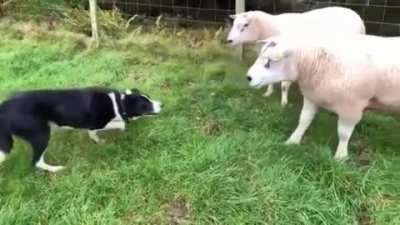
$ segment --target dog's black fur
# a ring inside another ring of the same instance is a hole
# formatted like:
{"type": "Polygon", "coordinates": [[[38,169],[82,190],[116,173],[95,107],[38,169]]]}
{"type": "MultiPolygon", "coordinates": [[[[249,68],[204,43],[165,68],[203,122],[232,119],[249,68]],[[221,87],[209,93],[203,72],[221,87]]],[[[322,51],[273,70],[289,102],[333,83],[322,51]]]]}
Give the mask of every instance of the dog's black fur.
{"type": "Polygon", "coordinates": [[[84,89],[52,90],[39,90],[23,92],[17,94],[5,101],[0,106],[0,151],[7,154],[11,151],[13,144],[12,136],[15,135],[27,141],[33,147],[33,157],[32,162],[34,166],[40,158],[48,145],[50,134],[50,123],[54,123],[59,126],[64,126],[92,130],[100,130],[106,126],[109,122],[116,118],[115,103],[117,103],[118,113],[125,122],[132,118],[147,115],[154,114],[153,102],[146,96],[141,94],[136,90],[131,90],[126,93],[121,93],[115,90],[102,88],[88,88],[84,89]],[[113,102],[111,95],[114,96],[115,101],[113,102]]]}

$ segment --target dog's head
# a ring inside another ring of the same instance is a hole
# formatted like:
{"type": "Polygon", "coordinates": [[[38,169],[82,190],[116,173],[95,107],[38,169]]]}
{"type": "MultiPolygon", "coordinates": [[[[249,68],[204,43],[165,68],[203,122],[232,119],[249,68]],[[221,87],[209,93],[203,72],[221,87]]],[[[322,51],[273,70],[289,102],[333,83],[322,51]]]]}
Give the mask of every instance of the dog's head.
{"type": "Polygon", "coordinates": [[[128,89],[122,94],[122,98],[121,98],[124,110],[124,116],[128,118],[129,119],[135,119],[142,116],[147,116],[154,115],[158,114],[161,110],[161,102],[153,100],[147,95],[143,94],[139,90],[135,89],[130,90],[128,89]]]}

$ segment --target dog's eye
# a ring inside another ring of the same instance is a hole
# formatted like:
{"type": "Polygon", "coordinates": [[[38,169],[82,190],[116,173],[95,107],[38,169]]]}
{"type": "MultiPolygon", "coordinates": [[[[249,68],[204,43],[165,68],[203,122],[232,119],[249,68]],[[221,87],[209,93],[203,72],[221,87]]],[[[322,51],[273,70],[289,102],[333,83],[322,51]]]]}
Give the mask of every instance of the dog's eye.
{"type": "Polygon", "coordinates": [[[245,28],[249,26],[249,24],[247,23],[245,24],[244,25],[245,28]]]}
{"type": "Polygon", "coordinates": [[[265,65],[265,68],[268,68],[266,69],[270,68],[270,61],[269,59],[265,65]]]}

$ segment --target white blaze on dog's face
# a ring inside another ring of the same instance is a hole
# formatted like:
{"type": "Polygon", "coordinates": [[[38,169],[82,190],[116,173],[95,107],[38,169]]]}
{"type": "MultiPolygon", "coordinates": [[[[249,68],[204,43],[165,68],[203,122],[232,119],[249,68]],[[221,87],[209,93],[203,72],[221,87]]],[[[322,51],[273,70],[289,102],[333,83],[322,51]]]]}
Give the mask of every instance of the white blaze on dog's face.
{"type": "Polygon", "coordinates": [[[289,71],[287,71],[288,66],[286,64],[290,55],[289,48],[285,46],[281,46],[274,41],[267,41],[263,47],[259,56],[247,73],[247,79],[251,87],[258,88],[267,85],[287,80],[289,80],[289,71]]]}
{"type": "Polygon", "coordinates": [[[125,95],[123,100],[125,107],[124,107],[129,118],[135,119],[142,116],[146,116],[158,114],[161,110],[161,102],[153,100],[148,96],[139,92],[138,90],[134,89],[130,90],[125,90],[125,95]]]}
{"type": "Polygon", "coordinates": [[[227,38],[227,42],[232,46],[234,46],[243,43],[250,42],[258,40],[259,34],[259,32],[256,26],[255,21],[248,13],[240,13],[242,14],[233,15],[229,16],[233,19],[234,19],[232,27],[229,33],[227,38]]]}

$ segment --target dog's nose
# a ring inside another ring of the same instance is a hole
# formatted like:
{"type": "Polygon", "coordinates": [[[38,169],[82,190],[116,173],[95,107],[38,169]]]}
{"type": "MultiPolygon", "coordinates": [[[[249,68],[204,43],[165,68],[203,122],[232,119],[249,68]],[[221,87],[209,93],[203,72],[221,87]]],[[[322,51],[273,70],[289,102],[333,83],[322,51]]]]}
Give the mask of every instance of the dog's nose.
{"type": "Polygon", "coordinates": [[[234,43],[233,42],[233,40],[230,39],[226,41],[229,43],[230,44],[234,43]]]}
{"type": "Polygon", "coordinates": [[[250,82],[252,79],[250,76],[247,76],[247,80],[250,82]]]}

